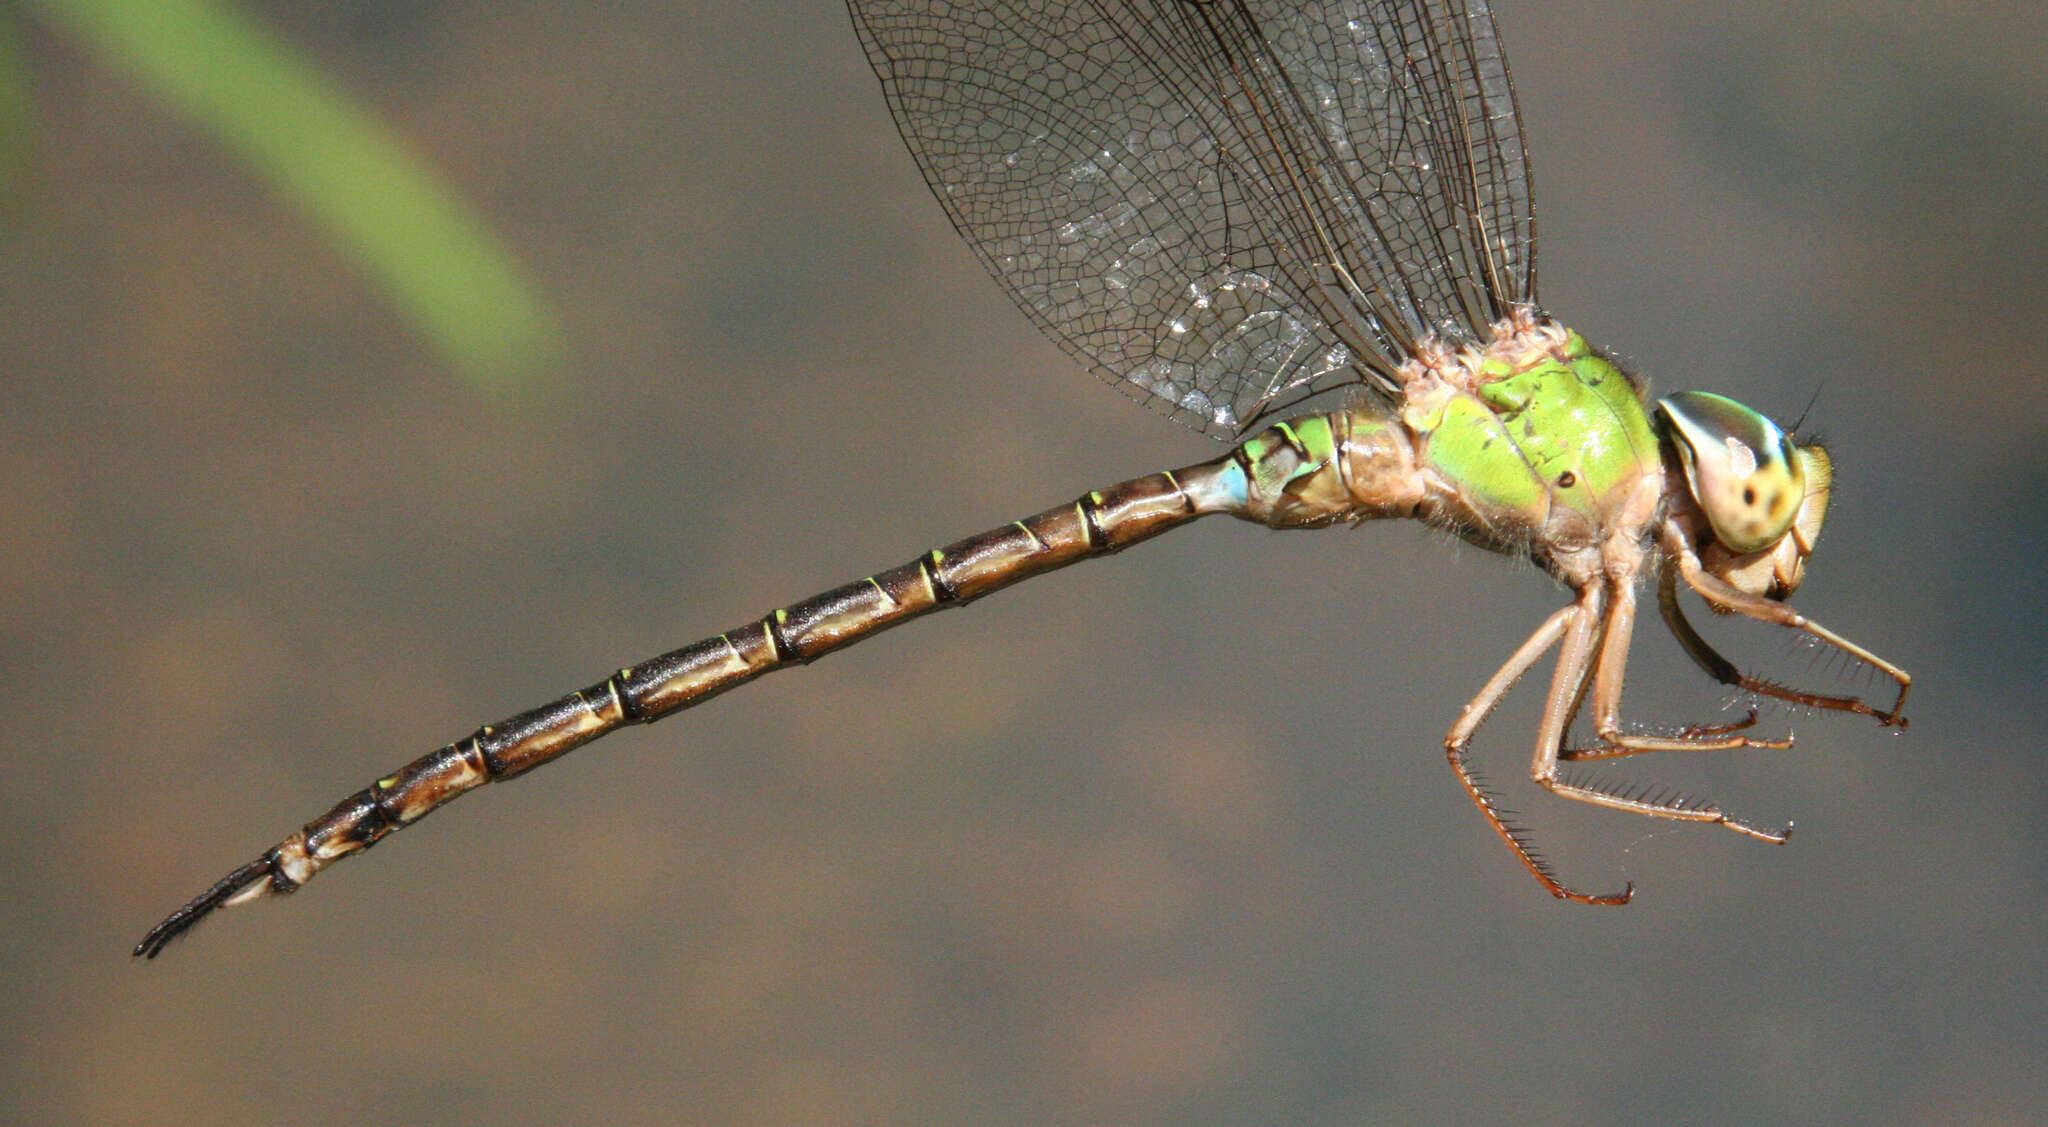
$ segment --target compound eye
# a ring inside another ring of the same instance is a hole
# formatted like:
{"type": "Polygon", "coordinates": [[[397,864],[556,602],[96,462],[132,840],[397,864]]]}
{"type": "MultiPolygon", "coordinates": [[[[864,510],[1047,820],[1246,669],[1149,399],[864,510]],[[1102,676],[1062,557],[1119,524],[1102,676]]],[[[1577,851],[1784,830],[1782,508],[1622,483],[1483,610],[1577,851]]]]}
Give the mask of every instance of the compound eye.
{"type": "Polygon", "coordinates": [[[1658,400],[1685,467],[1690,488],[1720,542],[1735,553],[1749,553],[1769,547],[1784,536],[1799,513],[1807,491],[1805,465],[1788,436],[1772,421],[1733,400],[1707,392],[1687,391],[1658,400]]]}

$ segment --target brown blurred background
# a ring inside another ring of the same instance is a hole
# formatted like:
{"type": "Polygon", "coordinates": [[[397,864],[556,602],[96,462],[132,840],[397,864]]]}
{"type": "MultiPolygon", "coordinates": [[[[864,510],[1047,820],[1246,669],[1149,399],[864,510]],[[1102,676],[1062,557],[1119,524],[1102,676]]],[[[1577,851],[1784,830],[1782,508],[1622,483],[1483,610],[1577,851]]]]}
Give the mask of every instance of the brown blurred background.
{"type": "MultiPolygon", "coordinates": [[[[1709,386],[1789,420],[1812,398],[1843,478],[1802,608],[1916,673],[1912,730],[1786,714],[1801,748],[1628,765],[1801,828],[1786,849],[1516,794],[1565,876],[1591,888],[1636,880],[1638,903],[1619,912],[1566,907],[1539,894],[1456,790],[1438,746],[1459,705],[1560,598],[1543,577],[1406,526],[1286,537],[1218,522],[921,623],[467,800],[287,900],[229,913],[148,966],[126,953],[150,922],[336,799],[421,752],[641,658],[1115,479],[1208,456],[1214,447],[1099,385],[1031,331],[957,241],[901,148],[843,11],[834,3],[296,2],[253,7],[380,113],[485,214],[562,310],[573,356],[544,395],[494,404],[450,376],[339,253],[249,171],[70,41],[23,20],[42,130],[32,183],[0,246],[1,706],[10,734],[0,807],[0,1121],[37,1124],[420,1123],[950,1124],[1520,1122],[2028,1123],[2044,1106],[2043,807],[2048,299],[2048,13],[2033,3],[1499,2],[1536,154],[1546,304],[1668,388],[1709,386]]],[[[1723,700],[1651,623],[1638,645],[1630,714],[1704,720],[1723,700]]],[[[1496,777],[1521,774],[1534,707],[1527,689],[1481,740],[1496,777]]],[[[1761,628],[1731,635],[1743,657],[1828,673],[1761,628]]]]}

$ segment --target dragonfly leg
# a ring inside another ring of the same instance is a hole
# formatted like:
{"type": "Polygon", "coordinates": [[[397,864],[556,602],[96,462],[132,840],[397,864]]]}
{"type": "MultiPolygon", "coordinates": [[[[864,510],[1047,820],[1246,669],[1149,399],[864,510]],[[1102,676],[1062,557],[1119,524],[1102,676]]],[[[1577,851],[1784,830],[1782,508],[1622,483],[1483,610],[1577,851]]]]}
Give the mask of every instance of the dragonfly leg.
{"type": "Polygon", "coordinates": [[[1561,749],[1559,759],[1566,762],[1593,761],[1620,758],[1649,752],[1734,750],[1748,748],[1787,750],[1795,745],[1793,737],[1759,737],[1738,735],[1755,726],[1759,719],[1758,710],[1751,708],[1741,720],[1719,725],[1688,725],[1667,736],[1630,733],[1618,729],[1600,733],[1602,743],[1594,746],[1561,749]]]}
{"type": "Polygon", "coordinates": [[[1912,677],[1900,668],[1810,620],[1783,603],[1748,594],[1705,572],[1689,547],[1682,547],[1676,554],[1677,578],[1667,574],[1660,587],[1660,608],[1666,623],[1694,662],[1720,682],[1760,695],[1817,708],[1868,715],[1889,726],[1906,727],[1903,711],[1912,677]],[[1676,597],[1675,579],[1681,578],[1714,608],[1806,633],[1892,678],[1900,688],[1891,708],[1883,713],[1854,696],[1837,696],[1799,691],[1765,679],[1745,675],[1701,638],[1683,614],[1676,597]]]}
{"type": "Polygon", "coordinates": [[[1631,575],[1613,577],[1604,585],[1590,585],[1578,605],[1585,610],[1565,635],[1539,734],[1532,770],[1534,782],[1557,795],[1595,805],[1656,817],[1721,824],[1736,832],[1765,842],[1782,843],[1790,838],[1792,827],[1770,831],[1733,817],[1713,803],[1687,795],[1582,778],[1566,779],[1557,768],[1562,759],[1608,758],[1654,750],[1694,750],[1718,747],[1765,746],[1734,734],[1709,734],[1689,743],[1673,738],[1628,737],[1619,732],[1619,705],[1634,618],[1634,588],[1631,575]],[[1590,671],[1593,676],[1597,728],[1610,749],[1568,755],[1560,749],[1590,671]],[[1611,585],[1614,602],[1603,610],[1599,593],[1611,585]]]}
{"type": "Polygon", "coordinates": [[[1615,894],[1595,895],[1575,891],[1558,880],[1543,857],[1534,848],[1525,829],[1509,821],[1512,811],[1503,811],[1482,778],[1467,763],[1466,756],[1472,737],[1513,685],[1585,615],[1582,605],[1577,602],[1556,611],[1514,652],[1466,706],[1445,739],[1446,756],[1464,790],[1496,832],[1535,879],[1555,897],[1586,904],[1611,905],[1627,904],[1633,894],[1632,884],[1615,894]]]}
{"type": "Polygon", "coordinates": [[[1564,761],[1586,761],[1619,758],[1649,752],[1733,750],[1747,748],[1786,750],[1794,746],[1791,737],[1767,738],[1742,735],[1758,721],[1758,712],[1752,708],[1744,719],[1729,724],[1688,726],[1669,736],[1625,732],[1620,717],[1620,704],[1635,620],[1635,599],[1632,574],[1614,578],[1616,596],[1608,617],[1595,680],[1595,723],[1599,744],[1590,747],[1561,749],[1559,758],[1564,761]]]}

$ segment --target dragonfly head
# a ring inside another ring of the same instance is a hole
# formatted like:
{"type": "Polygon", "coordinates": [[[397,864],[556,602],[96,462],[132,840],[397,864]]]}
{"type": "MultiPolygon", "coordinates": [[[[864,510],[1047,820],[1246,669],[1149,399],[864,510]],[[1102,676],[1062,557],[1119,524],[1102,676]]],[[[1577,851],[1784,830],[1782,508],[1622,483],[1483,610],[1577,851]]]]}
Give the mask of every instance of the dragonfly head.
{"type": "Polygon", "coordinates": [[[1701,560],[1706,570],[1745,592],[1777,599],[1787,598],[1798,588],[1826,514],[1832,474],[1830,457],[1819,444],[1799,445],[1770,419],[1732,400],[1708,392],[1686,391],[1659,400],[1659,423],[1682,464],[1689,489],[1714,536],[1702,549],[1701,560]]]}

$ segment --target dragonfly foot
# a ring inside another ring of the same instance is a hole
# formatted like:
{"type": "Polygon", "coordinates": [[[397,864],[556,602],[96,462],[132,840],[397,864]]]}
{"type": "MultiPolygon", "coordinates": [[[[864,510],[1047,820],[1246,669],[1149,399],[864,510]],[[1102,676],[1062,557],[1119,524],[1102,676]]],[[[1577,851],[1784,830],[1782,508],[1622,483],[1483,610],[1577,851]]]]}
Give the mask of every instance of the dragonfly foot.
{"type": "Polygon", "coordinates": [[[1734,831],[1757,840],[1772,844],[1785,844],[1792,836],[1795,826],[1793,822],[1788,821],[1782,830],[1770,831],[1724,816],[1720,820],[1721,824],[1734,831]]]}
{"type": "Polygon", "coordinates": [[[1682,728],[1672,735],[1633,734],[1614,730],[1600,733],[1601,742],[1598,746],[1560,749],[1558,757],[1561,762],[1581,762],[1620,758],[1650,752],[1716,751],[1748,749],[1790,750],[1796,741],[1790,734],[1780,737],[1756,737],[1738,734],[1754,726],[1757,720],[1756,710],[1752,709],[1744,720],[1727,725],[1695,725],[1682,728]]]}
{"type": "Polygon", "coordinates": [[[1903,716],[1904,692],[1900,697],[1891,711],[1880,715],[1876,715],[1876,719],[1884,726],[1898,729],[1902,731],[1909,727],[1909,719],[1903,716]]]}
{"type": "Polygon", "coordinates": [[[1877,718],[1887,727],[1895,727],[1903,731],[1908,727],[1908,721],[1903,715],[1904,706],[1911,687],[1911,680],[1909,675],[1900,670],[1894,675],[1899,683],[1899,692],[1892,709],[1877,718]]]}
{"type": "Polygon", "coordinates": [[[1600,906],[1619,906],[1628,904],[1633,898],[1634,890],[1633,881],[1628,881],[1620,892],[1606,895],[1595,895],[1578,892],[1560,884],[1551,888],[1552,894],[1561,899],[1577,903],[1600,906]]]}
{"type": "Polygon", "coordinates": [[[1715,725],[1691,725],[1680,729],[1679,738],[1686,739],[1694,739],[1731,734],[1744,731],[1755,726],[1759,720],[1760,713],[1758,707],[1748,707],[1746,716],[1741,720],[1727,724],[1715,725]]]}

